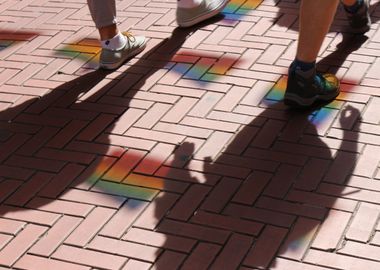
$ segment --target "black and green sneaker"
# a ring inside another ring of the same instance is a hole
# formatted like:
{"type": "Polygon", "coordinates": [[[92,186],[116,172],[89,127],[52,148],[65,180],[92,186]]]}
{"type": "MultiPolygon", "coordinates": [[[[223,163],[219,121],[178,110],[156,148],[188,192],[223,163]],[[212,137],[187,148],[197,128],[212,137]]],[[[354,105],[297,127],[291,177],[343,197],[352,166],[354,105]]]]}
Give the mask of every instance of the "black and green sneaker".
{"type": "Polygon", "coordinates": [[[340,90],[340,85],[339,81],[335,75],[331,74],[318,74],[314,68],[308,71],[296,70],[294,68],[290,67],[286,91],[285,93],[284,102],[287,105],[293,107],[308,107],[314,105],[315,102],[327,102],[331,101],[336,98],[339,94],[340,90]]]}
{"type": "Polygon", "coordinates": [[[347,6],[343,4],[344,9],[346,12],[350,27],[351,27],[350,32],[356,34],[363,34],[370,30],[371,22],[370,13],[369,15],[370,0],[356,0],[362,2],[357,2],[357,3],[354,9],[352,11],[352,7],[347,6]]]}

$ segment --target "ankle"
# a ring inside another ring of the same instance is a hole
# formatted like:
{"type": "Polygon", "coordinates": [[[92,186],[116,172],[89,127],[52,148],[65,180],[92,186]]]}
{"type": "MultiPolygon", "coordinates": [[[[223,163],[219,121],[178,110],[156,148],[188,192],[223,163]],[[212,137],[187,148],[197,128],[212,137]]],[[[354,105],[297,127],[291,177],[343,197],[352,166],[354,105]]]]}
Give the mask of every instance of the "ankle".
{"type": "Polygon", "coordinates": [[[293,73],[294,72],[296,72],[302,76],[304,76],[308,77],[315,74],[316,66],[316,61],[310,62],[303,61],[299,60],[296,58],[292,63],[290,66],[289,71],[293,73]]]}
{"type": "Polygon", "coordinates": [[[343,1],[344,8],[347,12],[351,13],[355,13],[360,9],[364,2],[364,0],[356,0],[356,1],[352,3],[348,2],[347,4],[344,2],[343,1]]]}
{"type": "Polygon", "coordinates": [[[120,32],[118,32],[115,36],[109,39],[103,40],[101,40],[101,47],[109,50],[119,50],[123,48],[126,44],[127,41],[124,35],[120,32]]]}

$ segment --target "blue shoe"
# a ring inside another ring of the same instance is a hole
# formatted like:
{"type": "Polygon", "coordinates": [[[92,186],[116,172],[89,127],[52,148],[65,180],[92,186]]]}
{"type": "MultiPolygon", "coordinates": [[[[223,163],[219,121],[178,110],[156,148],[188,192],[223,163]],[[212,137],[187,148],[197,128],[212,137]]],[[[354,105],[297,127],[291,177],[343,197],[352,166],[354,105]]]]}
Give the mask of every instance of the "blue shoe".
{"type": "Polygon", "coordinates": [[[331,74],[320,74],[316,73],[315,69],[305,72],[306,71],[295,70],[290,66],[288,80],[284,100],[285,105],[293,107],[307,107],[312,106],[315,102],[320,101],[326,102],[334,100],[339,94],[340,90],[340,85],[339,81],[335,75],[331,74]]]}

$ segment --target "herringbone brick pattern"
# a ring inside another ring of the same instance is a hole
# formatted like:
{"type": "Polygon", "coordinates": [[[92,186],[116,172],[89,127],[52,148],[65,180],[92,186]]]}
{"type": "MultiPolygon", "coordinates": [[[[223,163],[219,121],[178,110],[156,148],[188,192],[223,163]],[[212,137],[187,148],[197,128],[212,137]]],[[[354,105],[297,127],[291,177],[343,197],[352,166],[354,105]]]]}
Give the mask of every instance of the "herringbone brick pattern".
{"type": "Polygon", "coordinates": [[[319,69],[335,73],[342,79],[342,94],[333,103],[308,111],[290,111],[282,104],[287,68],[295,55],[298,24],[298,0],[231,0],[222,15],[202,25],[189,29],[177,29],[175,19],[176,0],[119,0],[117,8],[121,29],[149,37],[148,49],[113,73],[97,70],[99,48],[97,37],[85,0],[0,0],[0,269],[68,269],[172,270],[234,269],[319,270],[325,269],[380,270],[380,89],[380,7],[372,0],[371,12],[373,24],[366,37],[354,37],[346,33],[347,21],[340,9],[322,49],[319,69]]]}

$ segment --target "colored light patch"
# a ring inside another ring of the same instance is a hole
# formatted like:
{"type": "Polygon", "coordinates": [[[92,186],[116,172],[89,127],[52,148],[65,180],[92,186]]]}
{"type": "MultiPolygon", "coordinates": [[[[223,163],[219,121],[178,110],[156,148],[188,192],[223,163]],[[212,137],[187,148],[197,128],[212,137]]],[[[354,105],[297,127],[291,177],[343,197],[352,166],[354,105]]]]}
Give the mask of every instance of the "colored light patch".
{"type": "Polygon", "coordinates": [[[278,101],[276,102],[281,101],[283,100],[287,84],[287,78],[288,77],[284,76],[280,78],[280,79],[274,86],[270,91],[266,97],[267,100],[278,101]]]}
{"type": "MultiPolygon", "coordinates": [[[[327,119],[331,117],[331,114],[337,113],[335,111],[340,109],[342,105],[342,100],[348,100],[349,98],[350,92],[352,92],[356,85],[356,83],[352,81],[345,81],[341,88],[341,91],[338,97],[333,101],[326,105],[322,108],[312,112],[311,113],[308,118],[314,125],[319,126],[323,124],[327,119]]],[[[283,76],[275,85],[272,89],[270,89],[263,103],[270,106],[283,100],[287,84],[287,76],[283,76]]]]}
{"type": "Polygon", "coordinates": [[[222,13],[226,16],[226,20],[224,21],[228,22],[228,20],[232,21],[236,21],[241,19],[245,16],[252,10],[256,9],[263,1],[264,0],[246,0],[248,1],[242,0],[231,0],[224,9],[222,13]]]}
{"type": "Polygon", "coordinates": [[[96,189],[109,194],[114,195],[120,196],[128,198],[143,200],[151,201],[155,196],[158,192],[157,190],[141,187],[124,184],[116,183],[108,181],[106,181],[100,180],[102,181],[98,181],[94,187],[96,189]]]}
{"type": "Polygon", "coordinates": [[[81,61],[85,63],[93,64],[97,64],[99,60],[99,53],[101,49],[99,46],[80,45],[76,44],[68,44],[60,47],[55,51],[57,55],[66,56],[70,58],[74,58],[81,61]]]}
{"type": "Polygon", "coordinates": [[[188,69],[189,65],[185,65],[188,70],[187,72],[182,68],[177,68],[178,64],[174,66],[174,67],[171,71],[177,72],[182,75],[186,79],[191,79],[201,86],[206,85],[211,82],[215,82],[232,67],[237,67],[245,61],[241,59],[240,60],[239,56],[232,54],[227,54],[223,55],[219,58],[214,54],[209,55],[204,53],[199,53],[198,55],[196,51],[187,51],[183,50],[181,55],[176,55],[170,60],[176,62],[180,62],[184,60],[189,60],[185,63],[188,64],[191,59],[193,63],[190,69],[188,69]]]}
{"type": "MultiPolygon", "coordinates": [[[[125,198],[131,198],[139,200],[150,201],[157,195],[158,190],[164,190],[164,182],[162,178],[152,177],[142,175],[133,173],[132,169],[141,159],[143,155],[139,155],[140,152],[129,151],[133,154],[124,153],[115,163],[115,158],[111,157],[107,157],[103,158],[92,173],[86,180],[87,183],[93,186],[93,190],[113,195],[120,196],[120,200],[125,200],[125,198]],[[111,177],[110,181],[104,180],[111,177]],[[125,181],[121,182],[125,177],[125,181]]],[[[150,162],[154,166],[160,162],[154,159],[143,159],[147,167],[150,162]]],[[[120,156],[120,151],[113,153],[113,156],[120,156]]]]}
{"type": "Polygon", "coordinates": [[[302,249],[310,243],[310,241],[314,234],[314,230],[310,232],[309,232],[302,236],[296,239],[289,243],[289,244],[288,248],[293,251],[298,251],[296,250],[302,249]]]}
{"type": "Polygon", "coordinates": [[[5,49],[9,47],[22,41],[29,41],[39,35],[39,33],[38,32],[20,31],[10,31],[2,29],[0,29],[0,51],[5,49]]]}

